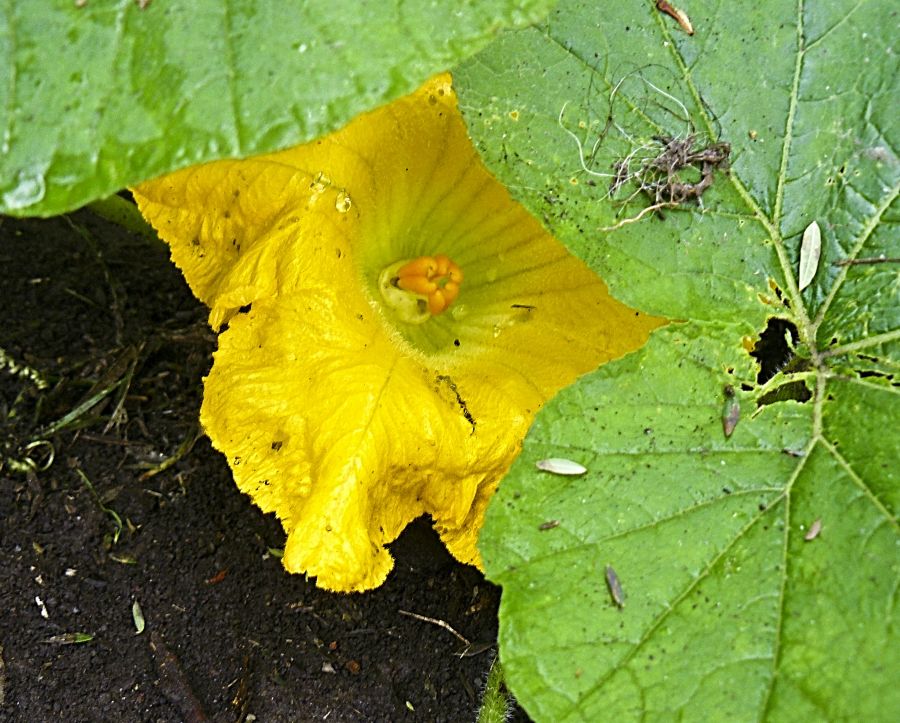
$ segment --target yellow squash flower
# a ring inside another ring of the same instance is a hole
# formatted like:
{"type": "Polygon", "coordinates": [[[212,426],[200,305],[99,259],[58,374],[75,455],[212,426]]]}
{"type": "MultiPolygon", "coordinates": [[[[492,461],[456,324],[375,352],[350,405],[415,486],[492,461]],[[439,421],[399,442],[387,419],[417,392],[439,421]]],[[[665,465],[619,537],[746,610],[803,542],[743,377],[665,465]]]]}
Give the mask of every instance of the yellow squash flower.
{"type": "Polygon", "coordinates": [[[264,510],[277,513],[288,535],[283,561],[286,570],[316,576],[318,586],[337,591],[360,591],[381,585],[394,563],[386,548],[411,520],[428,513],[451,554],[463,562],[480,565],[476,542],[487,503],[516,454],[538,407],[577,376],[642,345],[658,322],[612,300],[603,282],[542,228],[483,167],[468,138],[448,75],[434,77],[415,93],[358,118],[333,135],[285,151],[238,161],[219,161],[173,173],[134,189],[138,205],[166,242],[195,294],[211,308],[210,323],[216,330],[225,325],[206,385],[200,419],[214,446],[226,455],[238,485],[264,510]]]}

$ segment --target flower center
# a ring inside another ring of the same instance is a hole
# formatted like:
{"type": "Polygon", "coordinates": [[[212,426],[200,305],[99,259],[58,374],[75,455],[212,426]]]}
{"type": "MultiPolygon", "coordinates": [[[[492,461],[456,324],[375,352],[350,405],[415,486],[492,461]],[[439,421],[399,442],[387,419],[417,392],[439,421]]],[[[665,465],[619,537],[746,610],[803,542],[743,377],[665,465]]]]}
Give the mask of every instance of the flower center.
{"type": "Polygon", "coordinates": [[[461,269],[447,255],[439,254],[435,256],[424,256],[411,260],[401,260],[390,265],[381,272],[379,279],[379,288],[386,303],[397,312],[402,321],[414,324],[420,324],[446,310],[458,296],[463,277],[461,269]]]}

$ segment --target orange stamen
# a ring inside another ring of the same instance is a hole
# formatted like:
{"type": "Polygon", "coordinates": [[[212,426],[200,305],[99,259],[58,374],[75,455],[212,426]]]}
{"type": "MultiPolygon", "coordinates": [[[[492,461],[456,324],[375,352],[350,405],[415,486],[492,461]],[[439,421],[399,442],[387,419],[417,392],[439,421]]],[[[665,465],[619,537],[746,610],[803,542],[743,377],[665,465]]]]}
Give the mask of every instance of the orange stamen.
{"type": "Polygon", "coordinates": [[[440,254],[435,257],[436,269],[436,274],[440,276],[445,276],[448,272],[452,263],[452,261],[446,255],[440,254]]]}
{"type": "Polygon", "coordinates": [[[459,292],[459,284],[452,281],[450,281],[443,287],[443,296],[446,302],[445,308],[449,306],[456,298],[459,292]]]}
{"type": "Polygon", "coordinates": [[[402,276],[398,278],[397,286],[404,290],[419,294],[427,295],[431,294],[438,289],[438,284],[423,276],[402,276]]]}
{"type": "Polygon", "coordinates": [[[458,296],[463,277],[461,269],[447,255],[439,254],[433,257],[423,256],[406,263],[397,270],[395,286],[403,290],[427,297],[429,312],[433,315],[438,315],[447,309],[458,296]]]}
{"type": "Polygon", "coordinates": [[[423,256],[409,262],[400,268],[397,273],[399,277],[414,276],[424,276],[428,277],[433,275],[436,269],[436,264],[435,259],[427,256],[423,256]]]}
{"type": "Polygon", "coordinates": [[[439,289],[428,297],[428,304],[430,313],[435,316],[443,312],[448,306],[444,297],[442,290],[439,289]]]}

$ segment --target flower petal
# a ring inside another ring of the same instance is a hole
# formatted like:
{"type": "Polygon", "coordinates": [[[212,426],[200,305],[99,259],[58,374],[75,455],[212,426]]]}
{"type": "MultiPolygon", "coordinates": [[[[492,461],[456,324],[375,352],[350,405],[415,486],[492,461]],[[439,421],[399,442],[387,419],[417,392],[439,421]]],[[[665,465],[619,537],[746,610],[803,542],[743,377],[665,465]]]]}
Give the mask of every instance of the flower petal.
{"type": "MultiPolygon", "coordinates": [[[[383,545],[395,539],[406,524],[427,511],[448,531],[464,527],[485,476],[497,477],[510,461],[509,445],[498,446],[494,420],[486,420],[484,433],[463,414],[453,382],[403,352],[371,322],[372,310],[359,315],[329,294],[312,291],[255,303],[249,312],[235,315],[224,332],[206,385],[201,421],[218,448],[227,452],[238,485],[264,509],[279,514],[289,535],[283,561],[288,570],[316,575],[321,586],[338,590],[366,589],[380,584],[392,564],[383,545]]],[[[522,436],[527,420],[521,412],[502,418],[522,436]]]]}
{"type": "Polygon", "coordinates": [[[414,517],[429,513],[449,550],[460,560],[480,565],[476,543],[485,508],[542,403],[579,375],[640,346],[660,323],[612,300],[603,282],[542,228],[484,168],[468,138],[447,76],[438,76],[414,94],[353,121],[345,129],[313,143],[246,161],[213,163],[144,184],[134,192],[142,210],[169,243],[194,292],[211,307],[210,323],[216,328],[227,321],[206,386],[201,419],[214,445],[226,454],[238,484],[263,510],[277,512],[289,534],[283,561],[288,570],[316,576],[319,586],[348,592],[380,585],[393,564],[386,547],[414,517]],[[428,301],[421,313],[399,312],[391,300],[408,292],[428,301]],[[434,276],[437,289],[419,287],[434,276]]]}

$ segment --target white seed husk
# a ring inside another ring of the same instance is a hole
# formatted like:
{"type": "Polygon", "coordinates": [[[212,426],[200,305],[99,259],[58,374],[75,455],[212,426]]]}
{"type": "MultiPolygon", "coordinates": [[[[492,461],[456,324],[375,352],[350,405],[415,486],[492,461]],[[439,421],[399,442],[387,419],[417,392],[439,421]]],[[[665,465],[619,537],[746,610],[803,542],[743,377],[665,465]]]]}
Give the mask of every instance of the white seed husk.
{"type": "Polygon", "coordinates": [[[803,235],[800,252],[798,285],[800,291],[804,290],[812,281],[817,270],[821,253],[821,233],[817,222],[813,221],[805,230],[803,235]]]}
{"type": "Polygon", "coordinates": [[[540,470],[563,476],[574,476],[581,475],[587,472],[586,468],[580,464],[571,460],[560,458],[550,458],[541,460],[536,463],[536,467],[540,470]]]}

